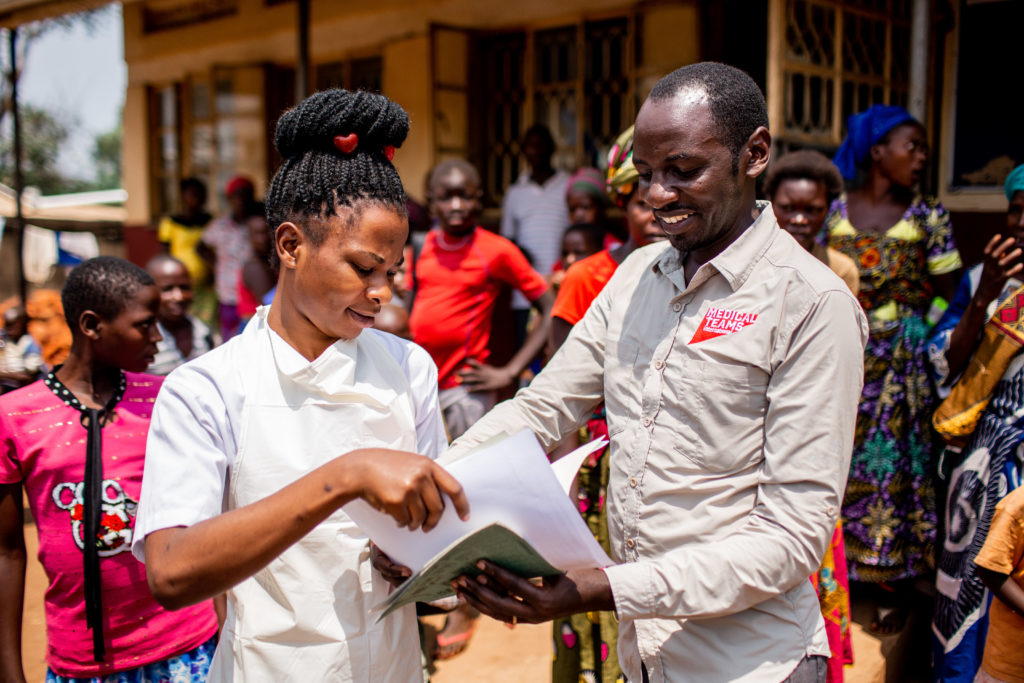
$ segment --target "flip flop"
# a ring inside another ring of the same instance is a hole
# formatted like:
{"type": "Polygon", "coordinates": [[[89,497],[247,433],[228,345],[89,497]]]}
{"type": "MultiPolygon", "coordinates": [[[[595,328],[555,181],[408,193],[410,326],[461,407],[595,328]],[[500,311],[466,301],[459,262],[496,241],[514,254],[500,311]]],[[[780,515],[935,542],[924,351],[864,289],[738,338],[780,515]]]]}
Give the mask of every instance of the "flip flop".
{"type": "Polygon", "coordinates": [[[475,631],[478,619],[472,619],[469,623],[467,630],[453,635],[447,636],[443,634],[444,629],[448,627],[448,620],[446,619],[443,627],[436,637],[436,641],[437,647],[434,659],[438,661],[442,661],[453,658],[464,652],[475,631]],[[446,654],[445,651],[448,647],[461,644],[463,645],[452,652],[446,654]]]}

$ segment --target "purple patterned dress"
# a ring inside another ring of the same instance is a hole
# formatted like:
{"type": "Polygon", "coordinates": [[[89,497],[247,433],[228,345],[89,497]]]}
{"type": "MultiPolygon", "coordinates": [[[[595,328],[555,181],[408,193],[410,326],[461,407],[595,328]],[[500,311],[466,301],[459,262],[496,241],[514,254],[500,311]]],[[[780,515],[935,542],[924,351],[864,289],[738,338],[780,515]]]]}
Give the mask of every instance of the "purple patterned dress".
{"type": "Polygon", "coordinates": [[[884,233],[859,232],[848,220],[845,194],[834,202],[826,224],[828,245],[852,258],[860,266],[860,301],[869,319],[870,335],[865,354],[865,384],[858,412],[853,458],[842,513],[850,580],[868,582],[888,582],[915,577],[933,569],[937,519],[935,506],[933,441],[930,423],[935,403],[927,366],[926,342],[930,328],[924,319],[934,296],[929,276],[953,272],[962,265],[954,243],[948,212],[933,198],[916,197],[899,222],[884,233]]]}

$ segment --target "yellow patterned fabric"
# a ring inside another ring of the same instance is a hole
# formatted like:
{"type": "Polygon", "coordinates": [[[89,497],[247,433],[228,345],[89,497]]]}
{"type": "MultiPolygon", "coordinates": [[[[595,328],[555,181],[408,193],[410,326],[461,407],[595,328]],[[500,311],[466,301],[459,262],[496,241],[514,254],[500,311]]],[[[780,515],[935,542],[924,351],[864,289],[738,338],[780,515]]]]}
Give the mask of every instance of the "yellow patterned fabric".
{"type": "Polygon", "coordinates": [[[949,395],[940,405],[933,417],[933,423],[936,429],[945,440],[953,445],[964,445],[973,432],[991,397],[996,386],[1011,362],[1024,345],[1024,285],[1010,295],[996,310],[985,326],[979,346],[962,376],[953,387],[949,395]]]}
{"type": "Polygon", "coordinates": [[[928,270],[931,275],[940,275],[953,272],[961,268],[963,264],[960,256],[958,252],[946,254],[928,260],[928,270]]]}
{"type": "Polygon", "coordinates": [[[927,238],[927,233],[912,222],[903,218],[886,231],[886,235],[890,237],[910,242],[915,242],[927,238]]]}

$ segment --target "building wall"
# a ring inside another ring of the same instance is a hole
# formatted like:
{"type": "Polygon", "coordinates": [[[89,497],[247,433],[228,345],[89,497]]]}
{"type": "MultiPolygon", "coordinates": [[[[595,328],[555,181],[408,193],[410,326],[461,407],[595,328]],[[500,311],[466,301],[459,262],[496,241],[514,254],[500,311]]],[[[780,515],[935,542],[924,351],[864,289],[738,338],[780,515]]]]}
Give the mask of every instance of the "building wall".
{"type": "MultiPolygon", "coordinates": [[[[540,28],[619,13],[635,13],[643,18],[645,36],[640,54],[647,89],[666,71],[699,58],[698,3],[693,1],[636,4],[619,0],[520,0],[514,3],[472,0],[381,0],[371,4],[311,2],[310,60],[314,65],[362,55],[379,55],[382,60],[382,91],[406,107],[412,122],[411,136],[394,159],[410,193],[420,197],[428,169],[436,161],[435,118],[443,112],[435,111],[432,23],[482,30],[540,28]]],[[[267,6],[264,0],[238,0],[237,14],[189,26],[150,33],[143,32],[145,2],[128,3],[124,5],[125,57],[128,64],[128,92],[124,115],[124,172],[129,191],[127,226],[148,224],[155,218],[151,158],[153,146],[147,88],[187,80],[190,76],[209,74],[216,66],[267,65],[294,66],[296,61],[295,6],[292,2],[267,6]]],[[[465,52],[443,54],[445,70],[467,70],[473,57],[465,52]]],[[[456,125],[468,128],[471,123],[455,116],[456,125]]],[[[264,189],[269,178],[257,178],[257,186],[264,189]]],[[[277,113],[266,111],[271,122],[277,113]]],[[[465,138],[467,130],[455,132],[465,138]]]]}
{"type": "Polygon", "coordinates": [[[398,40],[385,45],[383,55],[382,91],[402,105],[410,115],[410,135],[402,147],[396,151],[394,162],[410,195],[422,198],[423,181],[432,164],[434,145],[434,138],[430,60],[431,45],[428,35],[418,35],[402,40],[398,40]]]}

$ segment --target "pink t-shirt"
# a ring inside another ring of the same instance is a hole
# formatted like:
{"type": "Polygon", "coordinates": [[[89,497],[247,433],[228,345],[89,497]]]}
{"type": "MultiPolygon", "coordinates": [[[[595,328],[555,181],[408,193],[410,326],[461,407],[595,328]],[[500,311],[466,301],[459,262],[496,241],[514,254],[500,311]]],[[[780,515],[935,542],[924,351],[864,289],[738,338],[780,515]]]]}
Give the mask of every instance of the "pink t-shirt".
{"type": "Polygon", "coordinates": [[[54,672],[69,677],[92,677],[127,670],[183,653],[208,640],[217,631],[216,617],[210,601],[172,612],[159,606],[149,591],[144,566],[133,557],[130,547],[143,472],[146,439],[152,408],[163,378],[126,372],[126,391],[115,410],[115,417],[102,429],[104,481],[100,560],[106,660],[102,663],[93,662],[92,631],[86,627],[82,543],[82,494],[86,454],[86,434],[78,410],[65,404],[41,381],[0,397],[0,483],[22,483],[39,531],[39,558],[50,580],[45,597],[48,645],[47,662],[54,672]]]}

